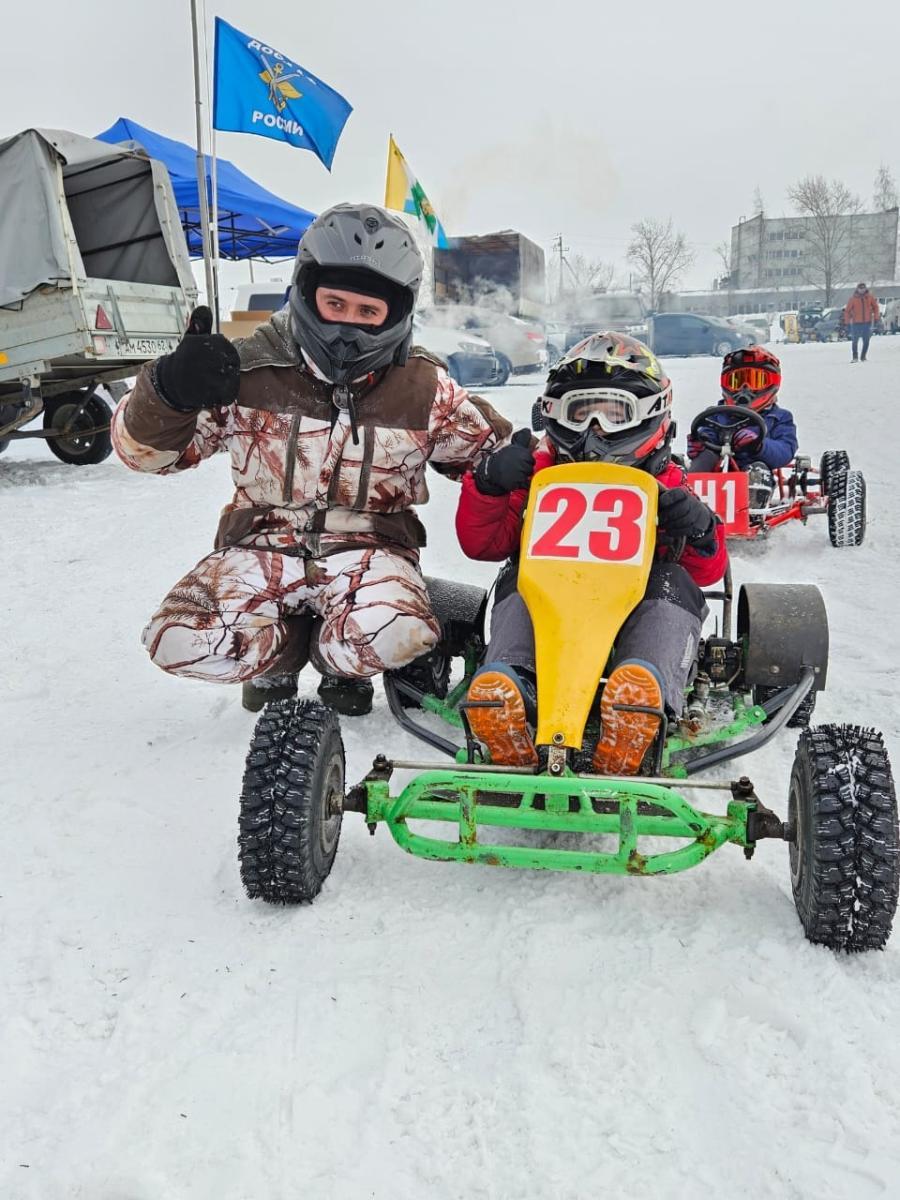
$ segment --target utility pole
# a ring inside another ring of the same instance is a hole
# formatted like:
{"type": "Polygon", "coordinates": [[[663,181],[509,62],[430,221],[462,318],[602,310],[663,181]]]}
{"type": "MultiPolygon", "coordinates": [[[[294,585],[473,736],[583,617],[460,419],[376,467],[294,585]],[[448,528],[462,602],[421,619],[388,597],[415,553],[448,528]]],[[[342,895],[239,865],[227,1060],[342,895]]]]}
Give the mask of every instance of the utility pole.
{"type": "Polygon", "coordinates": [[[564,293],[564,285],[563,281],[564,277],[565,253],[568,248],[564,246],[561,232],[552,242],[552,249],[558,253],[558,281],[557,302],[561,301],[564,293]]]}

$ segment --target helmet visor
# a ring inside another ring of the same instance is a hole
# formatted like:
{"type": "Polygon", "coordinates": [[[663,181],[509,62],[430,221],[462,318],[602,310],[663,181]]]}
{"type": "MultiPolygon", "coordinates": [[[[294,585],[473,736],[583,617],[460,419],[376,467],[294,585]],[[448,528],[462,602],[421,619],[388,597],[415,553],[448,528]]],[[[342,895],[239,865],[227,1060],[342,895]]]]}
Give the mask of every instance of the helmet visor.
{"type": "Polygon", "coordinates": [[[544,396],[542,406],[543,416],[553,419],[565,428],[582,433],[595,421],[605,433],[616,433],[639,425],[644,418],[636,398],[627,391],[608,388],[589,388],[569,391],[559,398],[544,396]]]}
{"type": "Polygon", "coordinates": [[[780,373],[770,368],[762,366],[742,366],[723,372],[721,380],[723,389],[729,392],[738,392],[744,389],[748,389],[752,392],[762,392],[778,386],[780,382],[780,373]]]}

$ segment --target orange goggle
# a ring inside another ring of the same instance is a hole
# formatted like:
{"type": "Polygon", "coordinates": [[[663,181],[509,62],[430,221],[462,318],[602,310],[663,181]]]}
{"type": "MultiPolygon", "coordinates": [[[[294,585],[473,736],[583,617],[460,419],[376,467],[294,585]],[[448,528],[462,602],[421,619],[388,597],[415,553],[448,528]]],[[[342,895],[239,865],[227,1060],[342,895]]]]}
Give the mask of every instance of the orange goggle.
{"type": "Polygon", "coordinates": [[[780,373],[769,368],[764,367],[744,366],[723,373],[721,379],[722,388],[729,392],[737,392],[746,387],[753,392],[762,392],[780,385],[781,378],[780,373]]]}

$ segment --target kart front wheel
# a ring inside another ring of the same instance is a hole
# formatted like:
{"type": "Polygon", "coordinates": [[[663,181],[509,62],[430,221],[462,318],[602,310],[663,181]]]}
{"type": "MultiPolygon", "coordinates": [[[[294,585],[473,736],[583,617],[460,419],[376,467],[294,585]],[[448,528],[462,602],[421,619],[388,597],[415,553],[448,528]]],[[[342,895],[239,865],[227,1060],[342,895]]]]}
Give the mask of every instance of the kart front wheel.
{"type": "Polygon", "coordinates": [[[342,821],[345,771],[343,746],[337,714],[316,701],[292,699],[269,703],[256,723],[246,763],[241,796],[238,839],[241,877],[247,896],[276,904],[307,903],[315,898],[331,870],[337,850],[342,821]]]}
{"type": "Polygon", "coordinates": [[[832,473],[828,495],[828,527],[831,544],[836,548],[859,547],[864,540],[867,520],[866,505],[866,486],[862,472],[854,469],[832,473]]]}
{"type": "Polygon", "coordinates": [[[799,739],[790,784],[787,824],[791,832],[790,863],[792,890],[797,911],[807,939],[833,949],[853,952],[884,948],[890,935],[900,887],[900,844],[897,803],[890,765],[880,732],[851,725],[827,725],[803,731],[799,739]]]}

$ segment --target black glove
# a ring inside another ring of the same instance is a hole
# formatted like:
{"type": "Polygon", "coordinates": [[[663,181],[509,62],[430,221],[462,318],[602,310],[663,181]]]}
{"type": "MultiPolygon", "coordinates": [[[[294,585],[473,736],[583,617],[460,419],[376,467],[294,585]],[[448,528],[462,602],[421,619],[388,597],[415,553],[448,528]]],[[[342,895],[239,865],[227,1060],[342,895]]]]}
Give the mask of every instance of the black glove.
{"type": "Polygon", "coordinates": [[[672,539],[685,538],[690,545],[698,547],[709,543],[714,534],[715,519],[711,510],[691,491],[684,487],[678,486],[667,489],[661,487],[658,504],[658,528],[672,539]]]}
{"type": "Polygon", "coordinates": [[[193,412],[234,403],[239,392],[240,360],[234,345],[224,335],[212,333],[212,315],[209,307],[201,306],[193,310],[185,336],[173,352],[158,359],[154,367],[156,387],[165,402],[179,412],[193,412]]]}
{"type": "Polygon", "coordinates": [[[482,458],[474,472],[475,487],[483,494],[497,496],[528,487],[534,471],[534,456],[531,448],[532,436],[529,430],[523,428],[515,432],[509,444],[482,458]]]}

